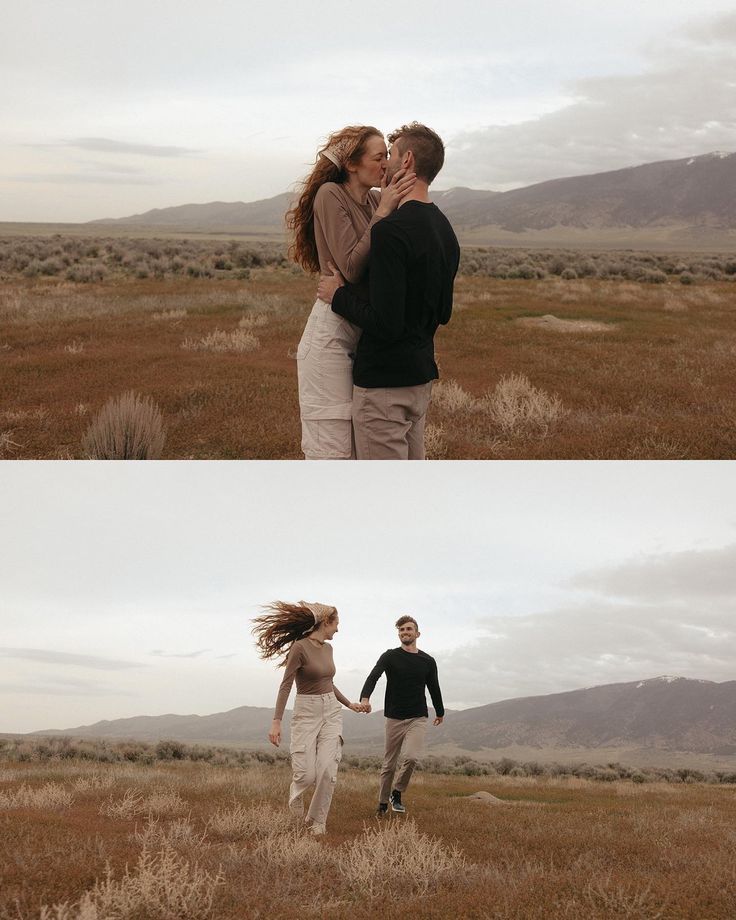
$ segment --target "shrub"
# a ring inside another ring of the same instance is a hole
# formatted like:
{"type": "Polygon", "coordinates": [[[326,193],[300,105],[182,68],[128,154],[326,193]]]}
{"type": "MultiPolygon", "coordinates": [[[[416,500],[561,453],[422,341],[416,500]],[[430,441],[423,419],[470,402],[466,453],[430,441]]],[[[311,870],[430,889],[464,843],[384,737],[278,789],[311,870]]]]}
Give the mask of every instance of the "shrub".
{"type": "Polygon", "coordinates": [[[185,746],[180,742],[172,740],[162,740],[156,744],[155,750],[157,759],[162,760],[182,760],[185,756],[185,746]]]}
{"type": "Polygon", "coordinates": [[[680,283],[684,285],[690,285],[695,283],[695,276],[691,272],[687,271],[683,271],[680,275],[680,283]]]}
{"type": "Polygon", "coordinates": [[[105,404],[84,435],[82,446],[88,457],[94,459],[126,460],[131,459],[158,459],[162,453],[165,437],[161,412],[151,399],[129,391],[118,397],[112,398],[105,404]]]}
{"type": "Polygon", "coordinates": [[[512,434],[521,429],[534,429],[539,433],[545,433],[549,426],[560,419],[565,414],[562,402],[556,394],[551,396],[542,390],[533,386],[524,375],[512,374],[501,378],[493,392],[486,395],[485,403],[493,421],[507,434],[512,434]]]}
{"type": "Polygon", "coordinates": [[[82,265],[73,265],[65,272],[65,279],[80,283],[88,283],[101,281],[105,276],[105,270],[103,266],[92,264],[86,264],[82,265]]]}
{"type": "Polygon", "coordinates": [[[393,822],[386,827],[367,828],[362,835],[350,842],[338,857],[340,870],[350,885],[362,893],[371,895],[412,891],[416,893],[424,893],[430,889],[447,886],[460,879],[466,867],[465,859],[455,845],[449,849],[438,840],[420,832],[411,819],[399,822],[393,822]]]}
{"type": "Polygon", "coordinates": [[[534,266],[528,263],[522,263],[509,271],[508,277],[513,278],[518,278],[528,280],[538,278],[537,270],[534,266]]]}
{"type": "Polygon", "coordinates": [[[52,276],[57,274],[62,271],[64,266],[61,260],[54,258],[49,258],[40,264],[40,270],[43,275],[52,276]]]}
{"type": "Polygon", "coordinates": [[[47,783],[39,787],[31,787],[24,784],[14,792],[0,793],[0,809],[21,808],[33,808],[53,810],[71,807],[75,796],[58,783],[47,783]]]}
{"type": "Polygon", "coordinates": [[[657,269],[645,271],[641,276],[640,280],[646,283],[653,283],[658,284],[667,282],[667,275],[662,271],[657,269]]]}
{"type": "Polygon", "coordinates": [[[252,859],[263,864],[269,869],[279,869],[287,874],[301,870],[313,871],[315,865],[320,865],[321,871],[329,870],[332,855],[311,836],[301,835],[296,831],[286,834],[268,835],[262,838],[254,849],[252,859]]]}
{"type": "Polygon", "coordinates": [[[120,820],[129,820],[140,815],[173,815],[181,813],[185,807],[185,803],[176,792],[165,790],[154,791],[148,796],[144,797],[140,791],[128,789],[124,794],[122,798],[116,799],[112,797],[100,806],[100,814],[120,820]]]}
{"type": "Polygon", "coordinates": [[[153,855],[145,846],[133,871],[127,870],[119,881],[114,880],[109,867],[105,880],[99,882],[73,906],[66,903],[56,905],[52,908],[43,906],[40,916],[41,920],[121,920],[134,917],[161,918],[205,918],[211,916],[217,887],[225,881],[219,870],[215,875],[200,868],[196,862],[192,864],[180,857],[169,844],[153,855]]]}
{"type": "Polygon", "coordinates": [[[577,280],[578,276],[577,272],[571,268],[566,268],[561,272],[560,277],[565,280],[577,280]]]}
{"type": "Polygon", "coordinates": [[[274,836],[279,834],[288,833],[293,823],[293,819],[290,813],[284,809],[275,809],[268,804],[260,803],[249,807],[236,803],[232,807],[217,809],[207,823],[208,830],[219,836],[231,839],[274,836]]]}
{"type": "Polygon", "coordinates": [[[475,404],[475,400],[473,396],[464,390],[454,379],[444,381],[439,381],[434,384],[432,392],[432,401],[434,406],[450,413],[472,409],[475,404]]]}
{"type": "Polygon", "coordinates": [[[512,769],[518,766],[517,762],[509,758],[504,757],[495,764],[496,772],[501,775],[508,775],[512,769]]]}

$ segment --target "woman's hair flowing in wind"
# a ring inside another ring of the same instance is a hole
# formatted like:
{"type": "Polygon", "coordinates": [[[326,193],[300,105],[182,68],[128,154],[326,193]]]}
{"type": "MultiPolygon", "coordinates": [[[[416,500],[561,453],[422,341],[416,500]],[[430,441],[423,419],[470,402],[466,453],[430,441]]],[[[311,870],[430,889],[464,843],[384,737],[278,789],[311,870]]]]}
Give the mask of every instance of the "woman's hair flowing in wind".
{"type": "Polygon", "coordinates": [[[337,614],[336,608],[319,604],[308,604],[304,601],[294,604],[277,601],[263,607],[264,613],[254,618],[252,632],[255,638],[260,657],[264,659],[271,659],[283,654],[283,660],[279,663],[279,667],[284,666],[286,662],[286,655],[294,642],[310,633],[322,623],[331,621],[337,614]]]}
{"type": "Polygon", "coordinates": [[[318,189],[326,182],[343,183],[347,177],[346,163],[357,164],[364,154],[367,141],[374,136],[383,137],[382,133],[374,126],[348,126],[328,136],[327,142],[318,152],[314,168],[304,181],[296,205],[286,213],[286,225],[293,233],[293,240],[289,249],[289,257],[309,272],[319,272],[320,268],[315,236],[313,205],[318,189]],[[342,165],[336,165],[324,152],[331,152],[342,165]]]}

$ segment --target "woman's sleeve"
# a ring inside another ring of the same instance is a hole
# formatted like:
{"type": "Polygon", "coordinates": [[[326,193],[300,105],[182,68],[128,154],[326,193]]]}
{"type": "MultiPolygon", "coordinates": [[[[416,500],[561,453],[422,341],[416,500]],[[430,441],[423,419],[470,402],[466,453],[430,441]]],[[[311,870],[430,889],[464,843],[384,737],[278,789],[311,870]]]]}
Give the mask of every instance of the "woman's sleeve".
{"type": "Polygon", "coordinates": [[[346,698],[333,683],[333,690],[338,701],[345,707],[349,708],[352,702],[346,698]]]}
{"type": "Polygon", "coordinates": [[[340,272],[347,282],[354,283],[359,281],[367,268],[370,249],[370,238],[372,226],[381,219],[374,213],[363,235],[358,239],[348,211],[336,192],[326,186],[322,186],[315,197],[314,206],[315,219],[319,222],[330,252],[340,272]]]}
{"type": "Polygon", "coordinates": [[[301,647],[295,644],[291,648],[287,656],[284,675],[278,693],[274,715],[274,719],[281,720],[285,709],[286,705],[297,671],[302,664],[303,654],[301,647]]]}

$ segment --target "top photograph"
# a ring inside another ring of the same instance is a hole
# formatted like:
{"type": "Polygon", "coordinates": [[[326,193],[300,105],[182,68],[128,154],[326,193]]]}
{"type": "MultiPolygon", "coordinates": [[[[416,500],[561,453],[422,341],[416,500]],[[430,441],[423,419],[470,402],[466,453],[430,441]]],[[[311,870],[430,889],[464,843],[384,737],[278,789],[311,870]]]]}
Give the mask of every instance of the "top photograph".
{"type": "Polygon", "coordinates": [[[523,0],[511,9],[493,0],[482,9],[464,0],[447,9],[425,3],[311,11],[296,0],[280,0],[266,8],[215,0],[203,22],[201,4],[130,1],[124,5],[30,0],[10,10],[0,40],[0,78],[13,89],[0,105],[0,460],[614,460],[730,459],[736,457],[736,16],[723,2],[664,0],[653,9],[626,0],[615,7],[523,0]]]}

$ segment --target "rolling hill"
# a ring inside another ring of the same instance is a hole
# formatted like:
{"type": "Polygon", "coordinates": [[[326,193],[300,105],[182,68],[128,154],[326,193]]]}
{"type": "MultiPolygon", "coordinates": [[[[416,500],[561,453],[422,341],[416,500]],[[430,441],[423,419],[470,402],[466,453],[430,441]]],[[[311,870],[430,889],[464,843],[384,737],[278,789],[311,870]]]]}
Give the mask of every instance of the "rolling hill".
{"type": "MultiPolygon", "coordinates": [[[[635,682],[610,684],[562,693],[508,700],[449,713],[441,731],[429,731],[428,744],[430,749],[450,746],[459,751],[473,752],[510,749],[584,751],[630,749],[726,756],[736,755],[736,680],[722,683],[671,677],[663,677],[635,682]]],[[[240,707],[229,711],[206,716],[172,714],[103,721],[87,726],[38,732],[32,734],[150,741],[173,739],[185,742],[246,745],[263,745],[273,710],[259,707],[240,707]]],[[[366,716],[345,711],[345,733],[353,747],[378,752],[383,744],[383,717],[378,711],[366,716]]],[[[284,727],[287,731],[290,712],[286,711],[284,727]]]]}
{"type": "MultiPolygon", "coordinates": [[[[622,244],[651,241],[685,245],[689,243],[726,243],[736,238],[736,153],[716,153],[659,162],[594,174],[555,179],[505,192],[459,188],[432,192],[433,201],[446,213],[461,237],[473,242],[573,242],[618,241],[622,244]]],[[[92,225],[200,232],[215,231],[280,236],[284,231],[284,215],[293,196],[291,192],[255,202],[192,204],[154,210],[124,218],[92,222],[92,225]]]]}

